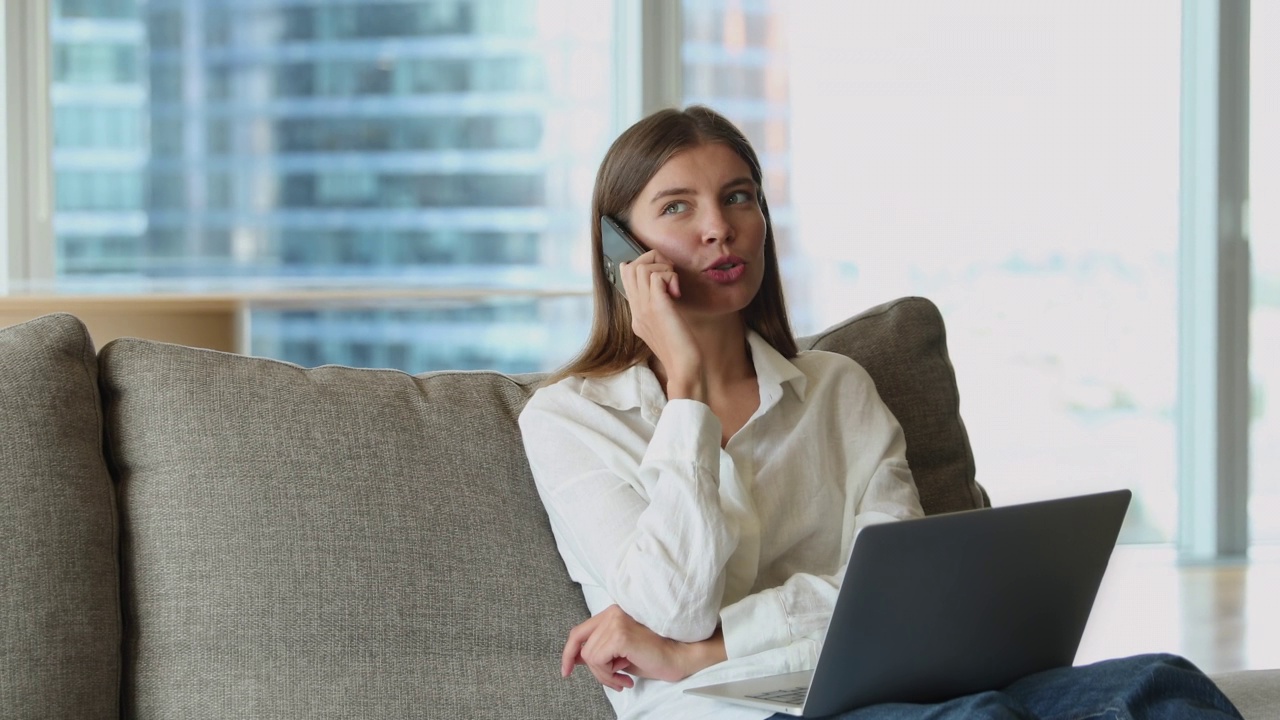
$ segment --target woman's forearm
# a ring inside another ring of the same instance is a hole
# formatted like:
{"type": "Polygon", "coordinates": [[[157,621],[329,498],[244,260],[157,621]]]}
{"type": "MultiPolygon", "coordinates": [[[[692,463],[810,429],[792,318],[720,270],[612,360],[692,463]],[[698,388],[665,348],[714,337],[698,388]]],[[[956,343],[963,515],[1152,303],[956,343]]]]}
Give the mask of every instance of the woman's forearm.
{"type": "Polygon", "coordinates": [[[705,640],[689,643],[682,643],[682,665],[683,677],[687,677],[706,668],[724,661],[727,659],[722,630],[718,625],[713,635],[705,640]]]}

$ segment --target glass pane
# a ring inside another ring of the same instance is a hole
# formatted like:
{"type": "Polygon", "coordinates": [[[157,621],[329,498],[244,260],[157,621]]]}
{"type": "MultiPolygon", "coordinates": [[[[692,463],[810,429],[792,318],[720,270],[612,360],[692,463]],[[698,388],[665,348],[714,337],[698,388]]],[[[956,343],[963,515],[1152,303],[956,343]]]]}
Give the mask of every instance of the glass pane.
{"type": "Polygon", "coordinates": [[[1251,72],[1250,127],[1251,248],[1253,261],[1250,368],[1253,405],[1250,445],[1250,529],[1253,543],[1280,543],[1280,131],[1280,22],[1280,3],[1251,3],[1251,72]]]}
{"type": "MultiPolygon", "coordinates": [[[[586,217],[595,167],[613,135],[612,36],[612,4],[585,0],[531,3],[511,0],[332,1],[61,0],[52,11],[56,263],[60,280],[217,280],[319,285],[544,289],[589,287],[586,217]]],[[[270,327],[289,337],[319,325],[255,312],[252,353],[273,354],[285,347],[262,333],[270,327]]],[[[451,334],[457,358],[506,357],[479,334],[451,334]]],[[[440,327],[388,311],[362,316],[390,337],[409,327],[440,327]]],[[[343,347],[344,339],[313,336],[312,348],[343,347]]],[[[343,352],[316,362],[337,362],[365,356],[343,352]]],[[[352,324],[324,324],[326,331],[347,332],[352,324]]],[[[542,303],[525,307],[539,323],[542,303]]],[[[542,357],[545,349],[535,347],[520,357],[542,357]]],[[[584,336],[588,313],[576,320],[584,336]]]]}
{"type": "Polygon", "coordinates": [[[1172,541],[1176,514],[1174,405],[1176,390],[1176,294],[1180,7],[1160,0],[1116,4],[1105,0],[1060,4],[964,3],[850,3],[686,2],[686,84],[689,100],[706,100],[750,127],[752,120],[777,119],[787,142],[757,131],[751,139],[781,153],[788,210],[788,299],[802,334],[901,295],[925,295],[942,308],[981,481],[999,504],[1120,487],[1133,488],[1136,497],[1121,539],[1130,542],[1172,541]],[[766,68],[781,78],[768,81],[752,75],[749,68],[766,68]],[[700,66],[738,67],[715,78],[700,66]]]}

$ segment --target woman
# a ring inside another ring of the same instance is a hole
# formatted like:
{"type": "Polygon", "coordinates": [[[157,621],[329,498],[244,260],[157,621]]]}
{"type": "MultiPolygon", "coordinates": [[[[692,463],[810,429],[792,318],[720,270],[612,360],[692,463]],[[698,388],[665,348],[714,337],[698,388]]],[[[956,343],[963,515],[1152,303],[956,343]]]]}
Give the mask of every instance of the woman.
{"type": "MultiPolygon", "coordinates": [[[[785,310],[774,240],[757,156],[737,128],[707,107],[657,112],[623,132],[607,153],[597,176],[592,208],[595,314],[591,335],[582,353],[533,396],[520,417],[526,451],[568,573],[580,584],[593,617],[569,632],[562,659],[562,675],[583,664],[604,687],[620,718],[763,718],[767,713],[682,694],[683,687],[813,668],[858,528],[923,515],[905,456],[904,435],[863,369],[844,355],[797,351],[785,310]],[[616,218],[649,251],[620,267],[625,297],[606,281],[602,267],[601,217],[616,218]]],[[[935,709],[973,718],[977,703],[1008,704],[990,694],[935,709]]],[[[881,706],[849,714],[853,717],[892,717],[904,708],[881,706]]]]}

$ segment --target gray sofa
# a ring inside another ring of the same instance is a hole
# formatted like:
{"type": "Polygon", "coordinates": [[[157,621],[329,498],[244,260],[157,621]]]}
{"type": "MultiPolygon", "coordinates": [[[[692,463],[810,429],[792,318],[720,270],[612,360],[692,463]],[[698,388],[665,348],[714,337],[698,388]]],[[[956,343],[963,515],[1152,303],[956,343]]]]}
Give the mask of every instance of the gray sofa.
{"type": "MultiPolygon", "coordinates": [[[[284,363],[134,339],[115,340],[97,353],[81,322],[63,313],[0,330],[0,471],[7,493],[0,507],[0,716],[8,718],[410,718],[610,718],[602,690],[582,672],[562,681],[556,663],[567,630],[586,616],[585,606],[562,566],[524,460],[515,418],[540,378],[483,372],[406,373],[336,367],[305,369],[284,363]]],[[[845,353],[864,363],[903,426],[925,509],[932,514],[982,506],[939,313],[929,301],[907,298],[871,310],[802,344],[845,353]]],[[[1280,717],[1280,680],[1274,672],[1222,677],[1221,682],[1250,718],[1280,717]]]]}

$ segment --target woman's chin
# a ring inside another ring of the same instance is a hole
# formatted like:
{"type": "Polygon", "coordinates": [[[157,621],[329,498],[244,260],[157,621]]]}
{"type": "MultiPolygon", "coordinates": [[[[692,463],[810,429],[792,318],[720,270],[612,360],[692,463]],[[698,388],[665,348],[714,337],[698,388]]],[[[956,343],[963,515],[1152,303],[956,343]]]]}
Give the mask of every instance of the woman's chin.
{"type": "Polygon", "coordinates": [[[721,320],[725,321],[740,320],[743,312],[750,303],[752,297],[738,298],[728,298],[720,297],[713,302],[697,303],[691,303],[681,310],[688,317],[706,321],[721,320]]]}

